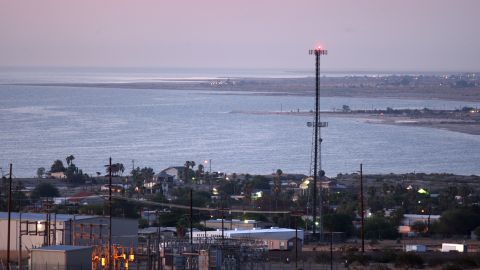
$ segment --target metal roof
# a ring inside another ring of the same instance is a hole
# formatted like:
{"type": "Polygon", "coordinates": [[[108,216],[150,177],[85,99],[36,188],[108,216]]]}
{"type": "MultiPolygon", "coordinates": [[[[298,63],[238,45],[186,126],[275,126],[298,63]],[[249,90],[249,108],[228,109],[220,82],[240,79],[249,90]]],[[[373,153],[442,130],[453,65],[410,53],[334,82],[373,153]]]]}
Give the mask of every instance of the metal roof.
{"type": "Polygon", "coordinates": [[[80,246],[62,245],[56,245],[52,246],[47,246],[36,248],[31,249],[34,250],[40,250],[57,251],[70,251],[87,249],[91,249],[93,247],[87,246],[80,246]]]}
{"type": "MultiPolygon", "coordinates": [[[[295,237],[295,229],[283,228],[277,228],[273,227],[269,229],[260,229],[238,230],[224,230],[225,237],[236,238],[250,238],[254,239],[277,240],[289,240],[295,237]]],[[[202,237],[202,234],[205,233],[210,236],[214,235],[217,236],[221,235],[221,230],[217,230],[215,231],[211,231],[195,233],[197,237],[202,237]]],[[[304,236],[304,230],[297,230],[297,237],[303,240],[304,236]]]]}
{"type": "MultiPolygon", "coordinates": [[[[226,224],[232,223],[235,224],[255,224],[259,223],[258,221],[254,220],[241,220],[235,219],[231,220],[227,219],[224,219],[223,222],[226,224]]],[[[211,220],[206,220],[206,222],[213,223],[220,223],[222,222],[222,219],[209,219],[211,220]]]]}
{"type": "MultiPolygon", "coordinates": [[[[14,220],[18,220],[21,218],[22,220],[37,221],[42,221],[46,219],[46,213],[24,213],[12,212],[11,215],[11,219],[14,220]]],[[[52,214],[51,217],[52,221],[56,218],[56,221],[60,222],[64,221],[73,220],[81,220],[95,218],[100,217],[98,216],[78,215],[60,214],[56,214],[55,218],[55,214],[52,214]]],[[[4,220],[8,219],[8,212],[0,212],[0,220],[4,220]]]]}
{"type": "Polygon", "coordinates": [[[140,229],[138,230],[138,234],[155,234],[159,232],[157,231],[164,232],[175,232],[178,230],[174,227],[148,227],[146,228],[140,229]]]}

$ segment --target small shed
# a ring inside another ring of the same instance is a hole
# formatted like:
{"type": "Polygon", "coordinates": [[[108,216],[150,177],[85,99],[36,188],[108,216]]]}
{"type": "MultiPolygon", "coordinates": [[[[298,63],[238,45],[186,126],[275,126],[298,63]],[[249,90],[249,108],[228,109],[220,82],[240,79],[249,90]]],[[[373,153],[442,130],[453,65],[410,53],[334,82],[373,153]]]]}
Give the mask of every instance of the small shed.
{"type": "Polygon", "coordinates": [[[405,247],[405,251],[408,252],[426,252],[427,250],[427,246],[425,245],[406,245],[405,247]]]}
{"type": "Polygon", "coordinates": [[[35,248],[31,250],[30,263],[30,269],[33,270],[61,269],[82,270],[92,269],[92,247],[86,246],[54,245],[56,246],[47,246],[39,248],[35,248]]]}

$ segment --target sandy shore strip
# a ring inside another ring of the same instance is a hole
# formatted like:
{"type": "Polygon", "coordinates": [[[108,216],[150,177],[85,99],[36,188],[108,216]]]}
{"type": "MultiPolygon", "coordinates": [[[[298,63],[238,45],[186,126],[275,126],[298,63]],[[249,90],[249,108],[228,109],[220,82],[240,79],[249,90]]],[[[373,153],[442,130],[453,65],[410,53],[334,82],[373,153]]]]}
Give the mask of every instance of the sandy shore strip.
{"type": "MultiPolygon", "coordinates": [[[[322,112],[322,116],[353,118],[362,120],[366,123],[378,124],[397,125],[423,127],[441,129],[473,135],[480,135],[480,122],[460,120],[439,118],[413,118],[401,116],[397,116],[363,113],[353,113],[331,112],[322,112]]],[[[313,112],[303,111],[289,111],[285,112],[271,111],[231,111],[230,113],[232,113],[262,115],[297,116],[313,116],[313,112]]]]}
{"type": "MultiPolygon", "coordinates": [[[[146,82],[87,83],[54,83],[16,84],[17,85],[48,86],[81,87],[111,88],[146,89],[173,90],[196,90],[209,91],[213,93],[218,92],[218,94],[234,94],[240,92],[246,92],[258,95],[281,95],[314,96],[315,90],[315,82],[313,77],[306,77],[302,78],[227,78],[205,79],[180,79],[146,82]]],[[[450,100],[470,102],[480,102],[480,87],[460,88],[456,88],[448,86],[440,86],[422,85],[410,87],[391,85],[381,86],[369,85],[348,85],[349,77],[341,78],[332,78],[326,77],[322,79],[321,91],[320,96],[325,97],[380,98],[405,99],[427,99],[450,100]]]]}

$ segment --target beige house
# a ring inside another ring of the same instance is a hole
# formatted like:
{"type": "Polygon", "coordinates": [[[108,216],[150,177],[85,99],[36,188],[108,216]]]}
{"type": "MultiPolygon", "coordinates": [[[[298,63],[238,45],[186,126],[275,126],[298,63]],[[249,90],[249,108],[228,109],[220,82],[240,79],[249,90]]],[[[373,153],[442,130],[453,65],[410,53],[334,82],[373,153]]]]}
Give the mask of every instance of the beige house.
{"type": "Polygon", "coordinates": [[[57,179],[66,179],[66,176],[64,172],[54,172],[49,174],[50,176],[51,177],[57,179]]]}

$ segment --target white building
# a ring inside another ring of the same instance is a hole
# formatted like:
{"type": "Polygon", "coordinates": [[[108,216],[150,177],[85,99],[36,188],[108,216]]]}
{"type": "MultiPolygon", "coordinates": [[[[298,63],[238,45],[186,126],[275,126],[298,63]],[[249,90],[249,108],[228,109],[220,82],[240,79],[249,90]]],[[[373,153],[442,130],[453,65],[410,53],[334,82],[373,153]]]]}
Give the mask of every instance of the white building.
{"type": "MultiPolygon", "coordinates": [[[[242,239],[249,239],[262,241],[271,250],[289,250],[294,248],[296,241],[300,247],[302,246],[304,237],[304,230],[299,230],[284,228],[275,228],[273,227],[269,229],[234,230],[224,230],[223,235],[225,238],[242,239]],[[297,238],[295,237],[297,234],[297,238]]],[[[220,229],[215,231],[193,231],[193,239],[197,238],[200,242],[203,237],[222,237],[222,232],[220,229]]]]}
{"type": "MultiPolygon", "coordinates": [[[[14,251],[19,249],[20,240],[22,250],[44,246],[47,242],[51,245],[105,245],[108,241],[108,230],[109,218],[101,216],[71,215],[63,214],[50,214],[50,215],[39,213],[19,213],[15,212],[11,213],[10,234],[10,249],[14,251]]],[[[112,243],[130,247],[129,246],[137,244],[138,224],[138,220],[134,219],[112,218],[112,243]]],[[[0,250],[7,250],[7,244],[8,212],[0,212],[0,246],[0,250]]]]}

